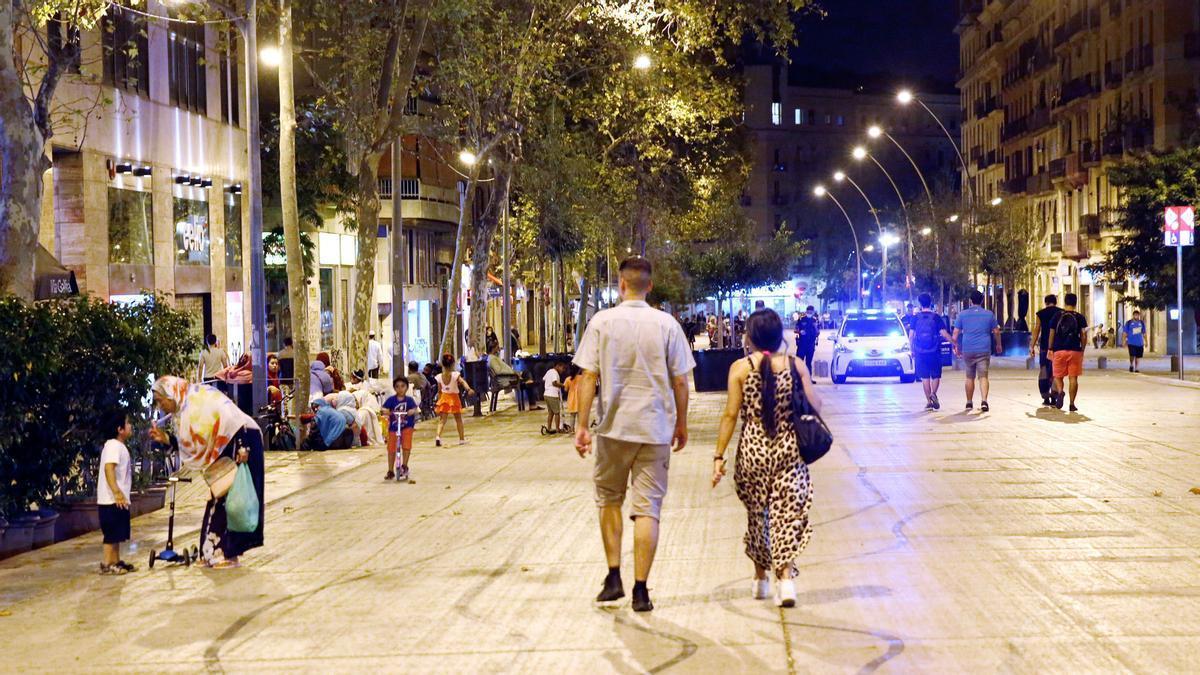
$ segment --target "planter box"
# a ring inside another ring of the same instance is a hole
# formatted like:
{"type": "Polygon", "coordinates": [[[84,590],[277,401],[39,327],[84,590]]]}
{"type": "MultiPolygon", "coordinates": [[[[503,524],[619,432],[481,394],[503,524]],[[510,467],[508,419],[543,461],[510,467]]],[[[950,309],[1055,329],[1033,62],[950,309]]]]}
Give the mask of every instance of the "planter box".
{"type": "Polygon", "coordinates": [[[52,545],[55,541],[55,524],[59,517],[58,513],[48,509],[42,509],[37,512],[37,520],[34,528],[32,542],[32,548],[37,549],[52,545]]]}
{"type": "Polygon", "coordinates": [[[94,497],[87,500],[56,502],[55,507],[59,514],[59,518],[55,524],[55,541],[62,541],[100,529],[99,523],[98,508],[94,497]]]}
{"type": "Polygon", "coordinates": [[[15,519],[9,523],[3,538],[0,542],[0,559],[9,557],[32,550],[33,535],[36,524],[36,518],[32,519],[25,517],[15,519]]]}
{"type": "Polygon", "coordinates": [[[745,356],[744,350],[739,348],[733,349],[712,349],[692,352],[697,365],[693,373],[694,386],[697,392],[723,391],[727,388],[729,371],[733,363],[745,356]]]}
{"type": "Polygon", "coordinates": [[[131,496],[131,518],[146,514],[160,509],[164,506],[166,494],[166,486],[152,486],[144,491],[135,493],[131,496]]]}

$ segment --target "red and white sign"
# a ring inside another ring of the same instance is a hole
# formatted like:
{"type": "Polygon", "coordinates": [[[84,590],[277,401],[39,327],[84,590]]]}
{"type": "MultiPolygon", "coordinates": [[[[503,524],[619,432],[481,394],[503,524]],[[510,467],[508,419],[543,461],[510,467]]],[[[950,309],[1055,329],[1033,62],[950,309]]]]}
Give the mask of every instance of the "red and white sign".
{"type": "Polygon", "coordinates": [[[1182,206],[1180,207],[1166,207],[1164,215],[1164,241],[1166,246],[1189,246],[1194,245],[1195,231],[1195,219],[1194,208],[1190,206],[1182,206]]]}

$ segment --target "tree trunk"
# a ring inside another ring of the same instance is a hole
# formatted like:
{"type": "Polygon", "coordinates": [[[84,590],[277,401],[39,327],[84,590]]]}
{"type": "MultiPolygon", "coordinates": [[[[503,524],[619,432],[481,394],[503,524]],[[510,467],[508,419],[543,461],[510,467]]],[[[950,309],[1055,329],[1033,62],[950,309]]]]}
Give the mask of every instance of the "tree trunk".
{"type": "Polygon", "coordinates": [[[539,321],[539,335],[538,342],[540,355],[545,355],[547,352],[547,316],[548,312],[546,300],[547,296],[545,282],[545,262],[540,263],[540,272],[539,279],[544,280],[539,282],[537,288],[537,301],[539,321]]]}
{"type": "MultiPolygon", "coordinates": [[[[368,336],[375,310],[375,266],[378,243],[379,212],[380,206],[377,175],[380,154],[369,153],[360,160],[357,179],[356,212],[358,250],[351,334],[348,347],[348,367],[352,372],[359,367],[366,371],[366,353],[368,336]]],[[[393,199],[399,199],[399,177],[394,176],[393,199]]]]}
{"type": "Polygon", "coordinates": [[[35,121],[32,109],[26,99],[14,58],[13,32],[16,20],[13,2],[2,2],[0,6],[0,293],[8,292],[27,300],[34,298],[33,262],[36,256],[41,206],[42,174],[50,165],[43,151],[45,140],[35,121]]]}
{"type": "Polygon", "coordinates": [[[281,0],[279,26],[281,61],[278,69],[280,98],[280,188],[288,283],[288,293],[292,319],[292,336],[295,355],[295,394],[293,409],[297,414],[309,411],[309,365],[312,354],[308,338],[307,289],[300,236],[295,169],[295,133],[296,125],[294,95],[292,47],[292,17],[290,0],[281,0]]]}
{"type": "Polygon", "coordinates": [[[579,309],[576,318],[576,325],[573,340],[575,350],[577,352],[587,320],[588,295],[590,290],[589,277],[585,274],[583,277],[579,295],[579,309]]]}
{"type": "Polygon", "coordinates": [[[431,356],[435,362],[445,353],[454,353],[452,341],[455,337],[456,315],[458,311],[458,301],[460,293],[462,259],[464,254],[465,234],[472,220],[478,174],[473,168],[465,184],[465,195],[460,198],[460,213],[455,242],[455,251],[448,283],[448,296],[446,300],[443,329],[438,352],[431,356]]]}
{"type": "Polygon", "coordinates": [[[716,329],[716,340],[717,344],[714,346],[710,344],[710,348],[724,348],[724,318],[722,293],[716,295],[717,320],[716,329]]]}
{"type": "Polygon", "coordinates": [[[481,355],[485,352],[485,334],[488,300],[488,274],[490,269],[492,245],[499,228],[502,209],[508,198],[507,193],[511,183],[512,169],[507,164],[496,177],[494,192],[488,200],[487,206],[474,233],[471,278],[472,301],[470,312],[470,341],[481,355]]]}

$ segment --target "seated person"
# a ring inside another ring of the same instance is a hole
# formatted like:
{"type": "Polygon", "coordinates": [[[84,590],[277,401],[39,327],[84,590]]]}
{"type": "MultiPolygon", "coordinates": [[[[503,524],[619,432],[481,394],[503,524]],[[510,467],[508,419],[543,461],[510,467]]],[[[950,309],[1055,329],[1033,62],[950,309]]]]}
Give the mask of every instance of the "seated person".
{"type": "Polygon", "coordinates": [[[357,400],[351,392],[345,391],[338,391],[326,396],[325,400],[340,414],[346,418],[348,427],[351,431],[354,439],[361,440],[360,432],[362,428],[360,421],[357,400]]]}
{"type": "Polygon", "coordinates": [[[313,416],[302,450],[349,449],[353,442],[353,432],[347,423],[346,417],[335,409],[323,398],[317,398],[312,402],[313,416]]]}
{"type": "MultiPolygon", "coordinates": [[[[488,358],[488,368],[490,377],[496,382],[498,389],[515,388],[518,404],[527,403],[532,406],[533,400],[530,394],[532,382],[515,371],[499,357],[499,345],[495,344],[488,358]]],[[[531,407],[532,411],[539,408],[531,407]]]]}

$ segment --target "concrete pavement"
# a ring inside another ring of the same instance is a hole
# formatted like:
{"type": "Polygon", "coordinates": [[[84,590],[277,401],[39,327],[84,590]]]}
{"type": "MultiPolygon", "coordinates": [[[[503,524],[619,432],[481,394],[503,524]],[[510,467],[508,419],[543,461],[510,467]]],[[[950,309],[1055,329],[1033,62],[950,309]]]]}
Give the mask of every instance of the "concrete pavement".
{"type": "MultiPolygon", "coordinates": [[[[151,671],[660,672],[778,672],[906,670],[1180,671],[1193,669],[1200,642],[1200,560],[1195,551],[1200,526],[1200,449],[1200,390],[1121,372],[1090,373],[1084,378],[1078,416],[1040,408],[1032,372],[996,371],[989,414],[962,413],[962,373],[947,373],[939,414],[923,413],[920,386],[879,383],[818,386],[838,441],[833,452],[813,467],[815,535],[800,562],[799,607],[784,611],[749,597],[751,566],[740,549],[745,518],[730,481],[710,489],[711,456],[723,395],[693,395],[690,446],[674,458],[658,559],[649,585],[657,608],[649,615],[591,606],[605,569],[590,490],[590,462],[578,459],[566,438],[540,437],[541,415],[511,411],[468,423],[469,445],[432,448],[430,423],[419,425],[411,485],[384,483],[382,449],[315,454],[271,453],[266,542],[239,570],[144,569],[122,578],[96,576],[97,535],[0,562],[0,668],[9,671],[151,671]]],[[[164,538],[162,513],[134,521],[135,537],[164,538]]],[[[186,532],[199,520],[197,494],[180,511],[186,532]]],[[[633,564],[627,555],[623,570],[630,585],[633,564]]]]}

